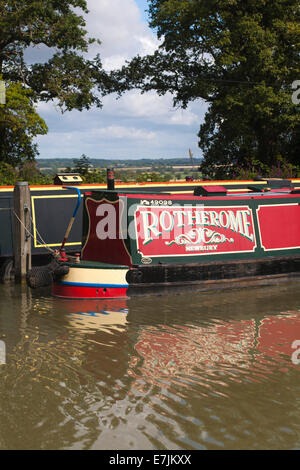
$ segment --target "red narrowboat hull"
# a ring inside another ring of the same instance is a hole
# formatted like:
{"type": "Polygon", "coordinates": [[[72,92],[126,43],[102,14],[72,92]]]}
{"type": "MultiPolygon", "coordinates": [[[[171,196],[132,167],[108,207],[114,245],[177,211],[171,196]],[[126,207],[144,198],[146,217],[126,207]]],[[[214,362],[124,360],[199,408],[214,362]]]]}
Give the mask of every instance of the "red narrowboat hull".
{"type": "Polygon", "coordinates": [[[81,299],[102,299],[123,298],[127,298],[127,288],[122,288],[106,287],[98,288],[87,286],[65,285],[61,283],[53,283],[52,292],[55,297],[68,298],[72,299],[76,298],[81,299]]]}

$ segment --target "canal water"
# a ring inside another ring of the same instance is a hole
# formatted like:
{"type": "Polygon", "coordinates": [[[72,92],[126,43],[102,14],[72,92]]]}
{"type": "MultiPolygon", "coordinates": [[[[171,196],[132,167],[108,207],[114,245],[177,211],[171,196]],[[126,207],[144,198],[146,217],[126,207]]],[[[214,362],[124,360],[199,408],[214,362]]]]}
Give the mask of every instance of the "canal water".
{"type": "Polygon", "coordinates": [[[300,315],[300,285],[298,281],[276,286],[219,292],[140,297],[119,301],[72,301],[53,298],[48,290],[30,291],[25,285],[0,284],[0,439],[0,449],[85,449],[116,450],[275,449],[300,449],[300,315]]]}

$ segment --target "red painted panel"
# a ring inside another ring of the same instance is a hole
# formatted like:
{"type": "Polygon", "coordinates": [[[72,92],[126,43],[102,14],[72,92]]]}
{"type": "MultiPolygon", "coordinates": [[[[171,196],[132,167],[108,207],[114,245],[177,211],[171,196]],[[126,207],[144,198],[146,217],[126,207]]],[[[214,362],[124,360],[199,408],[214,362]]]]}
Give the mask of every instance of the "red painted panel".
{"type": "Polygon", "coordinates": [[[119,200],[113,203],[104,199],[97,201],[89,197],[85,201],[86,209],[88,213],[90,224],[87,240],[82,250],[82,260],[95,261],[112,264],[117,264],[131,266],[131,258],[128,252],[124,241],[120,235],[120,214],[123,209],[121,205],[123,201],[119,200]]]}
{"type": "Polygon", "coordinates": [[[136,225],[137,247],[143,257],[164,256],[180,256],[231,253],[254,252],[256,245],[255,234],[251,209],[247,206],[195,206],[171,206],[167,204],[159,207],[138,206],[135,215],[136,225]]]}
{"type": "Polygon", "coordinates": [[[271,205],[273,206],[265,205],[259,206],[257,210],[258,220],[262,247],[266,250],[276,250],[290,248],[300,248],[300,207],[297,203],[295,204],[271,205]]]}

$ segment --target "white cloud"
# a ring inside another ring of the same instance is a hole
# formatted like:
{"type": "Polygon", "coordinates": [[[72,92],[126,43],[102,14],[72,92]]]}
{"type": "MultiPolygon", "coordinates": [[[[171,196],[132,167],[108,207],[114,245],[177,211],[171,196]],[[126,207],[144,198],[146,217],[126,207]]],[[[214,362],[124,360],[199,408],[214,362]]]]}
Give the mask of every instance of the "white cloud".
{"type": "Polygon", "coordinates": [[[138,129],[133,127],[117,126],[112,125],[105,128],[102,128],[96,131],[96,134],[107,139],[113,138],[114,139],[122,139],[122,140],[126,139],[147,140],[155,138],[155,133],[151,131],[146,131],[142,129],[138,129]]]}
{"type": "Polygon", "coordinates": [[[115,70],[121,68],[125,63],[127,59],[127,57],[120,55],[113,55],[113,56],[102,58],[102,65],[105,71],[115,70]]]}
{"type": "Polygon", "coordinates": [[[126,93],[121,99],[116,100],[114,96],[108,96],[103,99],[104,107],[104,112],[116,116],[123,117],[127,116],[131,119],[138,119],[143,118],[143,120],[159,124],[164,124],[189,126],[199,122],[199,116],[190,109],[174,109],[172,102],[172,97],[169,93],[163,96],[157,95],[154,91],[142,94],[137,90],[126,93]]]}
{"type": "MultiPolygon", "coordinates": [[[[107,69],[124,64],[125,60],[130,58],[137,54],[143,55],[152,53],[156,49],[158,42],[156,37],[146,24],[142,22],[140,10],[134,0],[88,0],[89,13],[85,17],[89,34],[91,36],[101,40],[101,45],[100,49],[104,67],[107,69]]],[[[98,47],[95,45],[90,48],[89,52],[92,56],[95,52],[99,52],[98,47]]]]}

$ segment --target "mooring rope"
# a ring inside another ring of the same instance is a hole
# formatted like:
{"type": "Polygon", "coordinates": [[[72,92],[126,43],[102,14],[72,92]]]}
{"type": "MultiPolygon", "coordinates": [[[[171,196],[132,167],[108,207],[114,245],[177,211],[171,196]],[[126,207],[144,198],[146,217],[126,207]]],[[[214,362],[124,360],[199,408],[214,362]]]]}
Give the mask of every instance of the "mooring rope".
{"type": "MultiPolygon", "coordinates": [[[[35,228],[37,235],[41,238],[37,240],[43,243],[45,248],[52,254],[56,253],[55,252],[54,250],[50,248],[46,242],[45,242],[40,234],[37,229],[38,228],[35,228]]],[[[35,239],[34,235],[30,232],[22,221],[18,216],[14,210],[13,209],[13,213],[25,230],[34,241],[35,241],[35,239]]],[[[32,222],[33,224],[33,220],[30,214],[31,223],[32,222]]]]}

